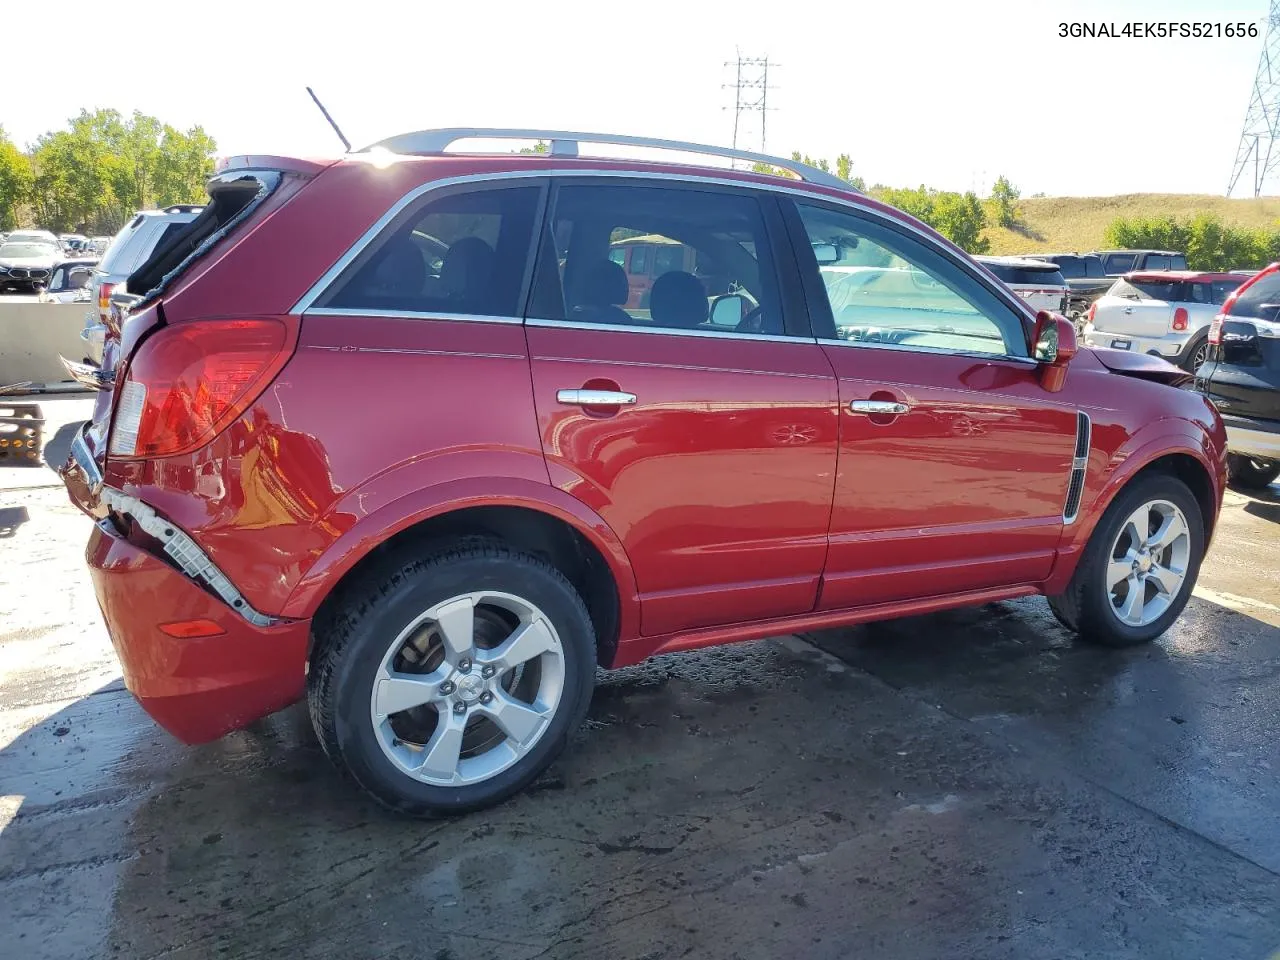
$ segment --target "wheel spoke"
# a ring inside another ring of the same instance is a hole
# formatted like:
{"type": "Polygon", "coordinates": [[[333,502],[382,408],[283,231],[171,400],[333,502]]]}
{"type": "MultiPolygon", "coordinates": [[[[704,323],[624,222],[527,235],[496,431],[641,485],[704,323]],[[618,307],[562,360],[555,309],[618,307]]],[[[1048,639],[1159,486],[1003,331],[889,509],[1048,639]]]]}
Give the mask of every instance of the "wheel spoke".
{"type": "Polygon", "coordinates": [[[512,698],[499,690],[490,704],[478,708],[479,711],[489,716],[508,737],[522,744],[530,740],[550,717],[551,711],[536,704],[526,704],[512,698]]]}
{"type": "Polygon", "coordinates": [[[1147,545],[1148,538],[1150,505],[1144,505],[1132,513],[1126,522],[1124,529],[1131,537],[1129,548],[1134,549],[1147,545]]]}
{"type": "Polygon", "coordinates": [[[489,651],[477,651],[478,662],[495,665],[501,672],[507,670],[549,651],[556,649],[556,640],[545,621],[540,618],[526,624],[523,624],[509,637],[503,643],[489,651]]]}
{"type": "Polygon", "coordinates": [[[454,714],[451,710],[442,710],[436,729],[425,747],[422,763],[418,769],[421,774],[436,778],[449,779],[456,775],[466,722],[466,716],[454,714]]]}
{"type": "Polygon", "coordinates": [[[474,603],[470,597],[461,597],[439,608],[435,618],[446,649],[446,659],[453,663],[465,656],[469,656],[474,642],[474,603]]]}
{"type": "Polygon", "coordinates": [[[1120,618],[1128,624],[1141,624],[1145,599],[1145,585],[1136,575],[1132,575],[1127,578],[1128,592],[1121,606],[1116,609],[1120,618]]]}
{"type": "Polygon", "coordinates": [[[1149,546],[1154,550],[1161,550],[1171,545],[1186,533],[1186,526],[1178,513],[1171,513],[1162,517],[1161,525],[1149,539],[1149,546]]]}
{"type": "Polygon", "coordinates": [[[1183,580],[1183,575],[1171,568],[1158,565],[1153,565],[1146,578],[1154,584],[1160,594],[1165,596],[1171,600],[1179,593],[1183,580]]]}
{"type": "Polygon", "coordinates": [[[1118,585],[1132,574],[1135,554],[1133,550],[1128,550],[1122,559],[1110,559],[1107,569],[1107,584],[1109,592],[1114,590],[1118,585]]]}
{"type": "Polygon", "coordinates": [[[382,678],[377,681],[374,709],[379,716],[384,717],[440,699],[439,688],[441,677],[434,673],[429,675],[417,676],[402,674],[382,678]]]}

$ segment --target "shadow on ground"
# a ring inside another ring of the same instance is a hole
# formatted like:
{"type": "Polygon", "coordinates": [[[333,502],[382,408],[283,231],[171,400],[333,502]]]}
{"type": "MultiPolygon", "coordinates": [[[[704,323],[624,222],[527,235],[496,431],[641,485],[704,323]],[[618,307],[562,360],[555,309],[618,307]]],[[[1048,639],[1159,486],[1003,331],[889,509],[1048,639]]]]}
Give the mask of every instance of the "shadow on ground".
{"type": "Polygon", "coordinates": [[[117,683],[67,705],[0,750],[0,782],[22,805],[0,838],[0,921],[25,957],[275,957],[590,958],[936,956],[1120,958],[1257,956],[1280,943],[1280,888],[1274,776],[1262,766],[1274,753],[1275,631],[1239,615],[1201,603],[1161,644],[1130,651],[1096,650],[1073,642],[1035,600],[798,638],[784,638],[666,657],[601,677],[588,722],[562,760],[533,790],[494,810],[436,823],[399,820],[364,799],[324,759],[299,706],[205,747],[184,749],[154,727],[117,683]]]}

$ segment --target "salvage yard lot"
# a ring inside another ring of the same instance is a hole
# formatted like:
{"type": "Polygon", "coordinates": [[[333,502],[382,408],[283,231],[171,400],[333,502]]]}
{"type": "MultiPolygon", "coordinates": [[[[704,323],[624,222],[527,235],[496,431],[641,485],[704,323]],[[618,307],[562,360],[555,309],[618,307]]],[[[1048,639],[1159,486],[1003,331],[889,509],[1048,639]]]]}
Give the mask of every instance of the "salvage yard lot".
{"type": "Polygon", "coordinates": [[[87,581],[82,552],[89,525],[56,488],[0,490],[0,856],[0,923],[15,957],[426,957],[443,958],[910,957],[1261,957],[1280,946],[1280,789],[1277,785],[1280,667],[1280,560],[1274,548],[1280,496],[1232,494],[1189,612],[1158,644],[1121,652],[1074,644],[1037,598],[925,618],[675,655],[602,677],[581,742],[531,791],[494,810],[451,821],[416,823],[386,815],[340,779],[318,750],[301,707],[202,748],[184,749],[153,725],[125,692],[87,581]]]}

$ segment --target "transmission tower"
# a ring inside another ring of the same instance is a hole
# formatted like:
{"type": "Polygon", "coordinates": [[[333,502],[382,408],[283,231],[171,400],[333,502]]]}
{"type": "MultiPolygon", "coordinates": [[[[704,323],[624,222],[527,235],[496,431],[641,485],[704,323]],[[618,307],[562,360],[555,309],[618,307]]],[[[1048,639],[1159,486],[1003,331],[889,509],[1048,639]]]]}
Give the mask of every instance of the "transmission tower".
{"type": "MultiPolygon", "coordinates": [[[[759,113],[760,153],[766,153],[767,135],[767,112],[772,109],[767,105],[770,88],[769,73],[771,65],[768,57],[745,57],[740,52],[734,61],[728,61],[724,65],[734,70],[734,82],[725,86],[734,91],[733,148],[738,148],[740,138],[745,139],[750,136],[752,123],[750,117],[759,113]]],[[[778,64],[771,64],[776,70],[778,64]]]]}
{"type": "Polygon", "coordinates": [[[1253,181],[1253,197],[1260,197],[1264,185],[1280,162],[1280,81],[1280,0],[1272,0],[1268,16],[1265,36],[1237,155],[1227,192],[1229,198],[1243,175],[1249,174],[1253,181]]]}

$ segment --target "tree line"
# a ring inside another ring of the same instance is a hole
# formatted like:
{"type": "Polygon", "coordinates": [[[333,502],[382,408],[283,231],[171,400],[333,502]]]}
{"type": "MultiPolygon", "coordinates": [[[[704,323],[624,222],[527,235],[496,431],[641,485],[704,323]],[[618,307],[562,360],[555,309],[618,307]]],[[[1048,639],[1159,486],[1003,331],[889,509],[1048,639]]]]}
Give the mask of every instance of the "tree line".
{"type": "Polygon", "coordinates": [[[96,235],[113,233],[137,211],[180,203],[199,203],[205,199],[205,181],[214,173],[215,140],[199,125],[183,130],[137,111],[127,118],[114,109],[83,110],[68,122],[67,128],[45,133],[23,151],[0,130],[0,231],[26,226],[96,235]]]}
{"type": "Polygon", "coordinates": [[[1219,217],[1206,213],[1187,218],[1165,217],[1117,217],[1105,230],[1105,244],[1122,249],[1152,249],[1184,252],[1189,269],[1220,271],[1235,269],[1258,269],[1280,259],[1280,229],[1244,228],[1224,223],[1219,217]]]}

